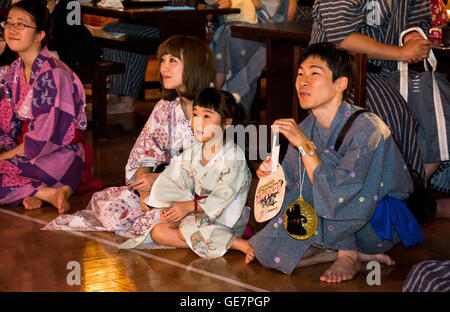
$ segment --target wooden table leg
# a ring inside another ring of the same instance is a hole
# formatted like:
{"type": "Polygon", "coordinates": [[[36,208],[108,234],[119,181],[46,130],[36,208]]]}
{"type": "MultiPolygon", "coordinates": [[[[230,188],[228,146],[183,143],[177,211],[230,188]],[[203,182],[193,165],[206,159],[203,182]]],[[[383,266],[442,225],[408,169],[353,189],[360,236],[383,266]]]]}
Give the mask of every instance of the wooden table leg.
{"type": "MultiPolygon", "coordinates": [[[[298,123],[306,117],[307,112],[301,109],[299,105],[298,98],[296,93],[295,84],[298,68],[298,61],[301,51],[301,47],[289,41],[269,39],[267,42],[267,93],[266,97],[267,117],[267,124],[270,125],[277,119],[282,118],[294,118],[298,123]]],[[[284,157],[288,144],[288,140],[281,135],[280,140],[281,149],[280,152],[280,160],[284,157]]],[[[268,130],[268,137],[271,137],[270,128],[268,130]]]]}
{"type": "Polygon", "coordinates": [[[303,113],[299,106],[298,100],[295,87],[295,82],[298,69],[298,59],[302,48],[289,41],[277,40],[268,40],[267,45],[267,123],[272,124],[276,119],[283,118],[293,118],[299,123],[303,118],[303,113]]]}
{"type": "Polygon", "coordinates": [[[106,96],[107,92],[106,87],[106,80],[107,76],[106,72],[100,71],[94,72],[94,80],[92,84],[92,104],[93,118],[96,122],[95,126],[94,137],[102,139],[108,137],[107,112],[106,96]]]}

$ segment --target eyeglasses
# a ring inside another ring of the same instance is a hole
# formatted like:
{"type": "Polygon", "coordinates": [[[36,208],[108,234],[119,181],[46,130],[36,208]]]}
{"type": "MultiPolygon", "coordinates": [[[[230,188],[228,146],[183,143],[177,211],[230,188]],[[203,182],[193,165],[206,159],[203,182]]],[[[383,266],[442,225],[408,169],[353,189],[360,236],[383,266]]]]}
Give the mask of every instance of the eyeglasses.
{"type": "Polygon", "coordinates": [[[38,29],[35,27],[29,26],[22,23],[17,22],[15,23],[11,23],[7,21],[4,21],[0,23],[0,26],[5,29],[9,29],[13,28],[16,30],[23,30],[26,26],[27,28],[38,29]]]}

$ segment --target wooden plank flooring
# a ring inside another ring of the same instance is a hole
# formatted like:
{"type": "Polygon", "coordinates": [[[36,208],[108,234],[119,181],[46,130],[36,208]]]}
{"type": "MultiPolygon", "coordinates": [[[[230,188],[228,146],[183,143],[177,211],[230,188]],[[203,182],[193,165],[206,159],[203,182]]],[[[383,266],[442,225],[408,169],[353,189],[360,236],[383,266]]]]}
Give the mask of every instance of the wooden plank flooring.
{"type": "MultiPolygon", "coordinates": [[[[83,232],[79,234],[61,231],[44,231],[40,228],[58,215],[57,210],[45,204],[40,210],[27,211],[20,207],[0,206],[0,291],[78,291],[98,292],[122,291],[191,292],[240,292],[259,291],[292,292],[346,292],[351,291],[374,292],[399,292],[409,271],[414,264],[427,259],[450,259],[450,220],[437,220],[422,226],[425,236],[422,246],[406,248],[400,244],[388,253],[398,263],[393,267],[381,266],[381,286],[369,286],[366,281],[367,274],[365,262],[362,270],[354,280],[338,285],[329,285],[319,281],[319,276],[331,264],[322,264],[296,270],[292,276],[265,268],[256,261],[246,266],[243,254],[236,251],[229,251],[224,257],[213,260],[201,259],[188,249],[130,250],[120,250],[115,247],[125,239],[112,233],[104,232],[83,232]],[[70,261],[77,261],[81,266],[81,284],[72,286],[67,283],[67,277],[71,270],[66,268],[70,261]]],[[[110,130],[112,139],[105,141],[92,141],[89,131],[87,135],[95,150],[94,174],[106,185],[123,185],[123,169],[130,150],[138,133],[147,116],[143,112],[143,117],[128,115],[117,117],[117,124],[112,123],[110,130]],[[137,128],[125,129],[131,124],[137,128]]],[[[71,197],[72,212],[85,208],[93,192],[80,192],[71,197]]]]}

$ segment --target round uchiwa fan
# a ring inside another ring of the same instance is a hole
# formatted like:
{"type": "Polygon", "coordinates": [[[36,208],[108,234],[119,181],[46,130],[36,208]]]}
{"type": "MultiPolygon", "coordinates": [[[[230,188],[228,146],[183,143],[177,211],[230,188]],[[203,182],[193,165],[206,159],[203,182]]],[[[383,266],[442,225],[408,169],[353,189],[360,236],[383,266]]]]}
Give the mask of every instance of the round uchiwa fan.
{"type": "Polygon", "coordinates": [[[309,238],[316,232],[318,224],[318,218],[315,213],[314,209],[311,205],[304,201],[302,197],[299,197],[296,201],[290,204],[286,209],[283,218],[283,223],[286,230],[289,235],[295,239],[304,240],[309,238]]]}
{"type": "Polygon", "coordinates": [[[268,176],[263,177],[260,179],[256,189],[254,204],[254,210],[255,220],[258,222],[264,222],[271,219],[277,215],[280,210],[282,206],[285,194],[285,185],[286,183],[283,169],[281,165],[277,163],[277,171],[272,174],[268,176]]]}

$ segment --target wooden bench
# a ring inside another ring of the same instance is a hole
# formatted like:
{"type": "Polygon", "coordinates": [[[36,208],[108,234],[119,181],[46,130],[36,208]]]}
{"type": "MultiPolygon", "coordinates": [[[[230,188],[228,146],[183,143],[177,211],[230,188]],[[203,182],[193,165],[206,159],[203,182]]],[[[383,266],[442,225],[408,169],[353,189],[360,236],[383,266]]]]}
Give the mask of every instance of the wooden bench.
{"type": "Polygon", "coordinates": [[[106,86],[107,76],[113,74],[121,73],[125,71],[125,65],[121,63],[117,63],[108,61],[98,61],[94,64],[84,65],[78,68],[73,69],[84,85],[85,84],[90,83],[92,86],[92,118],[94,125],[94,137],[103,139],[108,137],[107,112],[107,90],[106,86]]]}

